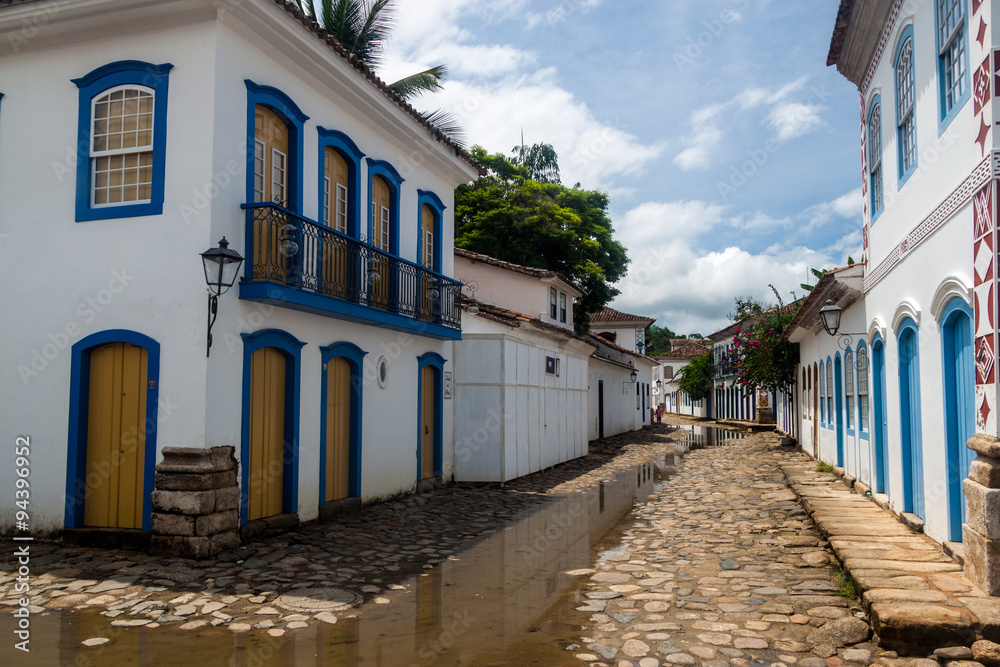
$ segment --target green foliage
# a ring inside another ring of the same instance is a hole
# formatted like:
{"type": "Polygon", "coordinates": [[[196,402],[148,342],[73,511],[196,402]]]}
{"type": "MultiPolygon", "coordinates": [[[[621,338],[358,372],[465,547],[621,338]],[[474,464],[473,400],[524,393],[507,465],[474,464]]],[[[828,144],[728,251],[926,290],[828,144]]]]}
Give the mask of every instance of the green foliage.
{"type": "MultiPolygon", "coordinates": [[[[297,0],[300,8],[307,17],[317,22],[346,49],[357,58],[373,68],[378,68],[384,51],[384,45],[392,30],[394,5],[392,0],[319,0],[319,14],[318,18],[312,0],[297,0]]],[[[438,65],[388,84],[390,89],[408,101],[425,92],[434,92],[443,89],[442,82],[448,73],[445,65],[438,65]]],[[[440,130],[461,146],[463,142],[462,132],[457,120],[450,114],[441,110],[420,113],[422,117],[440,130]]]]}
{"type": "Polygon", "coordinates": [[[527,167],[529,178],[544,183],[560,183],[560,178],[557,153],[550,144],[542,143],[529,146],[521,145],[513,149],[514,155],[511,161],[521,166],[527,167]]]}
{"type": "Polygon", "coordinates": [[[838,589],[838,595],[844,598],[851,599],[857,599],[859,595],[857,584],[849,572],[840,568],[834,568],[834,575],[837,581],[838,589]]]}
{"type": "Polygon", "coordinates": [[[665,354],[671,350],[671,339],[681,338],[667,327],[661,327],[654,324],[646,330],[646,344],[645,355],[653,357],[665,354]]]}
{"type": "Polygon", "coordinates": [[[817,472],[826,473],[833,473],[833,466],[824,462],[819,462],[816,469],[817,472]]]}
{"type": "Polygon", "coordinates": [[[754,388],[767,391],[786,390],[795,383],[795,367],[798,362],[798,346],[782,339],[782,335],[797,311],[799,303],[784,305],[777,291],[772,284],[771,289],[778,301],[778,305],[766,305],[751,298],[737,298],[736,303],[736,313],[733,319],[740,324],[733,339],[733,346],[737,355],[737,369],[741,386],[746,390],[754,388]]]}
{"type": "MultiPolygon", "coordinates": [[[[821,279],[830,269],[825,269],[821,270],[813,268],[811,268],[810,271],[817,280],[821,279]]],[[[807,292],[811,292],[815,286],[804,283],[799,286],[807,292]]],[[[853,264],[853,261],[849,259],[849,263],[853,264]]]]}
{"type": "Polygon", "coordinates": [[[688,364],[677,372],[680,376],[679,389],[688,395],[692,401],[700,400],[711,395],[713,387],[712,373],[713,365],[713,356],[711,351],[704,354],[691,358],[688,364]]]}
{"type": "Polygon", "coordinates": [[[613,225],[607,214],[609,198],[603,192],[565,187],[557,183],[544,183],[531,178],[531,169],[500,153],[490,154],[482,147],[474,146],[470,151],[471,156],[487,169],[487,175],[470,184],[458,186],[455,193],[456,246],[522,265],[538,267],[558,272],[574,282],[585,294],[574,308],[575,327],[579,333],[589,329],[589,315],[600,310],[620,292],[611,286],[625,276],[629,262],[624,246],[613,238],[613,225]]]}

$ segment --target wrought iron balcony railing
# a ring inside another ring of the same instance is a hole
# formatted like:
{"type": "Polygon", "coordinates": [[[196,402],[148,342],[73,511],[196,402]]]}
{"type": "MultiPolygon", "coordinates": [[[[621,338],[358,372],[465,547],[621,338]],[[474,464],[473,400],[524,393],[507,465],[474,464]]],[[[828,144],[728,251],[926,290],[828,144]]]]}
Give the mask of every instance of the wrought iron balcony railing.
{"type": "Polygon", "coordinates": [[[461,329],[461,283],[301,216],[273,203],[246,204],[246,267],[245,280],[267,282],[408,318],[457,330],[461,329]]]}
{"type": "Polygon", "coordinates": [[[726,360],[715,364],[713,367],[713,374],[712,372],[713,379],[715,379],[737,375],[737,362],[734,360],[726,360]]]}

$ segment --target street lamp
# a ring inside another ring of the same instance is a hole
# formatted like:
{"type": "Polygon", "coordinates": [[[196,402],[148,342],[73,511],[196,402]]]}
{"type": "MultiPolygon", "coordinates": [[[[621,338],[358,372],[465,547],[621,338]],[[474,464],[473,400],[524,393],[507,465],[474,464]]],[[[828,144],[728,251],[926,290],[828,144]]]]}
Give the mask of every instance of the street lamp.
{"type": "Polygon", "coordinates": [[[218,297],[229,289],[234,282],[244,258],[236,250],[230,250],[228,241],[223,236],[218,248],[211,248],[201,254],[203,261],[206,282],[209,288],[208,309],[208,327],[206,356],[209,356],[212,343],[212,335],[211,331],[217,316],[218,297]]]}
{"type": "Polygon", "coordinates": [[[630,374],[630,379],[633,384],[635,384],[637,380],[637,376],[638,376],[637,372],[633,367],[633,369],[630,374]]]}
{"type": "Polygon", "coordinates": [[[656,386],[658,391],[662,389],[662,380],[658,379],[656,382],[656,386]]]}
{"type": "Polygon", "coordinates": [[[832,300],[828,299],[823,307],[819,312],[820,319],[826,332],[832,336],[836,335],[840,327],[842,309],[838,306],[834,304],[832,300]]]}
{"type": "MultiPolygon", "coordinates": [[[[835,304],[829,298],[825,305],[820,309],[819,314],[824,330],[831,336],[839,336],[838,340],[838,344],[841,349],[847,350],[852,344],[854,340],[853,336],[863,336],[866,334],[860,333],[838,333],[841,323],[842,308],[835,304]]],[[[854,365],[857,371],[863,371],[867,370],[867,355],[856,354],[854,365]]]]}

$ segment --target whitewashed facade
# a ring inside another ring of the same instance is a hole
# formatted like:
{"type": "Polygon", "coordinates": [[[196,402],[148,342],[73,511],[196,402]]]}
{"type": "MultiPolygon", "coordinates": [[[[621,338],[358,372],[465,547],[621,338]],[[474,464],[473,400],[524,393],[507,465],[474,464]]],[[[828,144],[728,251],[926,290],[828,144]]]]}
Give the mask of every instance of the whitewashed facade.
{"type": "MultiPolygon", "coordinates": [[[[284,373],[283,434],[277,437],[280,513],[308,521],[321,513],[330,431],[327,369],[338,358],[348,363],[351,424],[348,497],[368,501],[413,489],[422,478],[441,477],[453,456],[453,401],[442,400],[442,377],[453,368],[452,341],[460,337],[452,276],[453,188],[476,177],[477,167],[389,95],[382,84],[315,34],[289,6],[269,0],[218,3],[202,0],[64,2],[52,13],[46,3],[26,2],[0,7],[0,230],[7,274],[35,277],[4,301],[8,326],[0,336],[0,353],[9,372],[0,385],[2,438],[32,437],[32,530],[50,534],[92,524],[87,503],[108,484],[108,472],[88,469],[87,401],[96,351],[114,345],[142,354],[139,429],[124,446],[140,454],[131,524],[111,517],[109,526],[150,532],[153,466],[163,460],[163,448],[232,447],[238,464],[239,524],[246,524],[254,493],[248,453],[255,410],[250,407],[254,352],[270,348],[284,373]],[[206,285],[199,255],[225,237],[245,258],[239,283],[220,298],[210,357],[206,352],[206,285]],[[142,97],[152,113],[137,115],[153,128],[118,144],[96,142],[101,133],[116,134],[99,120],[120,112],[114,95],[142,97]],[[329,147],[349,166],[342,193],[324,181],[329,147]],[[434,454],[430,472],[419,467],[421,419],[433,421],[434,454]],[[434,378],[431,411],[421,413],[421,377],[434,378]],[[372,216],[373,189],[387,188],[386,213],[372,216]],[[277,242],[294,241],[298,252],[279,255],[277,242]],[[269,119],[274,135],[261,139],[259,127],[269,119]],[[329,214],[343,193],[344,216],[329,214]],[[36,255],[44,238],[45,259],[36,255]]],[[[13,488],[14,470],[6,465],[0,473],[0,487],[13,488]]],[[[13,506],[0,508],[0,527],[13,526],[13,506]]]]}
{"type": "Polygon", "coordinates": [[[504,482],[587,454],[587,359],[597,346],[572,333],[572,311],[539,312],[549,303],[551,288],[562,295],[563,305],[582,295],[578,289],[552,272],[515,265],[472,252],[455,249],[455,272],[468,285],[475,285],[475,314],[466,309],[463,319],[463,340],[455,345],[455,481],[504,482]]]}
{"type": "MultiPolygon", "coordinates": [[[[854,349],[866,348],[869,364],[866,378],[870,393],[867,438],[847,436],[847,421],[861,423],[861,417],[842,412],[859,401],[840,389],[849,383],[836,373],[849,366],[833,356],[833,380],[819,372],[812,393],[833,392],[833,417],[821,413],[817,430],[815,409],[802,418],[803,431],[817,432],[819,457],[843,463],[846,472],[879,494],[893,511],[919,517],[927,534],[940,542],[964,542],[966,569],[971,579],[993,594],[1000,592],[1000,540],[981,513],[967,513],[965,494],[974,493],[977,508],[985,507],[985,498],[1000,493],[983,473],[1000,464],[984,443],[995,442],[998,435],[995,354],[997,339],[996,302],[997,139],[995,135],[997,63],[994,32],[1000,3],[957,0],[916,3],[899,0],[842,1],[828,59],[860,92],[864,221],[863,301],[845,310],[844,331],[855,332],[854,349]],[[979,452],[980,474],[966,481],[974,454],[965,444],[979,452]]],[[[819,334],[803,339],[803,369],[824,362],[828,374],[831,343],[819,334]]]]}
{"type": "Polygon", "coordinates": [[[591,334],[587,339],[598,346],[589,359],[588,371],[589,393],[588,409],[589,421],[588,433],[591,440],[640,429],[645,425],[651,424],[654,405],[650,380],[657,362],[651,358],[617,346],[598,336],[591,334]]]}
{"type": "Polygon", "coordinates": [[[655,318],[625,313],[609,307],[606,307],[590,316],[590,332],[595,335],[604,338],[617,346],[630,351],[642,354],[646,344],[646,331],[655,322],[655,318]]]}

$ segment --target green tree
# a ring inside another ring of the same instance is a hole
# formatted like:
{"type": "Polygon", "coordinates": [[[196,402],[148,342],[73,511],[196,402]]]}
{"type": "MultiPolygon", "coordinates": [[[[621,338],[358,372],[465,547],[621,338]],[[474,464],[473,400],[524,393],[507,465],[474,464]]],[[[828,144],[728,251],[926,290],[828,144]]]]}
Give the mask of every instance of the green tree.
{"type": "Polygon", "coordinates": [[[691,400],[696,401],[710,396],[713,388],[712,372],[713,362],[712,351],[690,358],[689,363],[678,371],[680,378],[678,385],[680,390],[687,394],[691,400]]]}
{"type": "Polygon", "coordinates": [[[661,327],[654,324],[646,330],[646,344],[645,355],[653,357],[665,354],[671,350],[671,339],[681,338],[667,327],[661,327]]]}
{"type": "Polygon", "coordinates": [[[544,183],[530,177],[531,169],[500,153],[491,154],[478,145],[470,149],[471,156],[487,169],[487,174],[471,184],[458,186],[455,194],[456,246],[522,265],[539,267],[560,273],[574,282],[585,294],[574,309],[575,327],[579,333],[589,329],[589,315],[598,311],[620,292],[612,286],[626,274],[629,261],[624,246],[613,238],[613,225],[607,214],[609,199],[605,193],[552,183],[544,183]]]}
{"type": "MultiPolygon", "coordinates": [[[[299,7],[308,18],[318,23],[353,55],[373,69],[377,69],[381,62],[385,43],[393,27],[394,0],[319,0],[319,15],[317,16],[314,0],[297,0],[299,7]]],[[[423,93],[441,90],[443,81],[447,74],[447,67],[441,64],[403,78],[387,86],[408,102],[423,93]]],[[[462,130],[453,116],[441,110],[420,113],[424,118],[447,134],[459,144],[462,140],[462,130]]]]}

